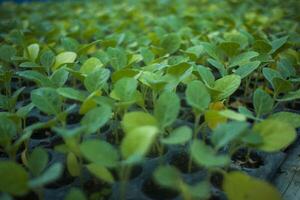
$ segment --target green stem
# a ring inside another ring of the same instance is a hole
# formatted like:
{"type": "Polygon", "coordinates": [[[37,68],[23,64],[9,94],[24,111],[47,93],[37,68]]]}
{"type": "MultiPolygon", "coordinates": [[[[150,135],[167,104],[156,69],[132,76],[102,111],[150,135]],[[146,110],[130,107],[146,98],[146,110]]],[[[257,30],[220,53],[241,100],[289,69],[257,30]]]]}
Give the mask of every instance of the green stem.
{"type": "MultiPolygon", "coordinates": [[[[193,135],[193,139],[194,141],[197,137],[198,129],[199,124],[198,126],[200,120],[201,114],[196,114],[195,119],[194,126],[193,135]]],[[[192,167],[192,158],[190,155],[188,163],[188,171],[190,174],[192,167]]]]}
{"type": "Polygon", "coordinates": [[[121,178],[120,187],[120,199],[122,200],[126,200],[126,192],[127,182],[130,174],[131,168],[131,167],[122,166],[121,169],[120,174],[121,178]]]}

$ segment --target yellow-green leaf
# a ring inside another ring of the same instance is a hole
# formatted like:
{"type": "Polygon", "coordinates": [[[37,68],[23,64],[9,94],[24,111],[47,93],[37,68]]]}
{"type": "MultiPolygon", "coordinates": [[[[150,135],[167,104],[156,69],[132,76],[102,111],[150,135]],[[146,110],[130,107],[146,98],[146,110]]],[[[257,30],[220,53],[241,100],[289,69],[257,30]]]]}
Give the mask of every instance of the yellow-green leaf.
{"type": "Polygon", "coordinates": [[[141,112],[129,112],[131,113],[126,113],[123,118],[122,123],[123,130],[127,133],[130,132],[136,128],[143,126],[157,126],[157,122],[155,118],[151,115],[149,113],[141,112]]]}
{"type": "Polygon", "coordinates": [[[225,178],[223,184],[223,188],[228,198],[228,200],[281,200],[281,198],[279,193],[273,186],[266,182],[249,176],[241,172],[231,172],[227,174],[226,173],[225,178]]]}
{"type": "Polygon", "coordinates": [[[90,164],[86,166],[89,171],[98,178],[109,183],[113,183],[114,181],[114,179],[110,171],[105,167],[100,164],[99,164],[94,163],[90,164]]]}
{"type": "Polygon", "coordinates": [[[54,70],[63,65],[63,64],[67,64],[72,63],[74,62],[77,56],[77,54],[73,52],[63,52],[59,54],[56,57],[54,66],[54,70]]]}
{"type": "Polygon", "coordinates": [[[131,157],[134,158],[140,158],[144,156],[147,153],[151,146],[158,132],[158,128],[155,126],[141,126],[143,127],[139,127],[132,130],[128,133],[127,134],[123,140],[121,146],[121,150],[123,157],[127,159],[131,157]]]}
{"type": "Polygon", "coordinates": [[[286,122],[273,119],[267,119],[260,123],[255,125],[253,129],[254,129],[254,131],[261,135],[263,139],[263,143],[256,147],[259,149],[267,152],[271,152],[278,151],[288,146],[295,140],[296,136],[296,132],[293,126],[286,122]]]}
{"type": "Polygon", "coordinates": [[[67,168],[69,173],[73,176],[79,176],[81,171],[81,169],[77,159],[75,155],[73,154],[75,153],[69,152],[67,156],[67,168]]]}

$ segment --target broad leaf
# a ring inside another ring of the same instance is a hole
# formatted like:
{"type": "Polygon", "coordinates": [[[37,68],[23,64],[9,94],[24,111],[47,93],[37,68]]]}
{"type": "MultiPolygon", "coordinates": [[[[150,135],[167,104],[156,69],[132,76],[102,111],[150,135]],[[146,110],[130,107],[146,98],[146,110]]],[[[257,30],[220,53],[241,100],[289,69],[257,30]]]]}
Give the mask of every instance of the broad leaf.
{"type": "Polygon", "coordinates": [[[58,94],[66,98],[67,98],[79,101],[84,101],[86,97],[87,97],[85,92],[83,91],[77,90],[70,87],[61,87],[63,88],[58,88],[57,90],[58,94]]]}
{"type": "Polygon", "coordinates": [[[296,136],[296,132],[293,126],[288,123],[273,119],[267,119],[260,123],[255,125],[253,129],[253,130],[261,135],[263,139],[263,143],[260,145],[256,147],[259,149],[268,152],[275,152],[283,149],[287,147],[295,140],[296,136]]]}
{"type": "Polygon", "coordinates": [[[156,101],[154,109],[154,115],[156,118],[162,129],[166,127],[171,125],[177,118],[179,112],[180,106],[180,100],[176,93],[172,92],[166,92],[162,93],[157,101],[156,101]]]}
{"type": "Polygon", "coordinates": [[[94,133],[100,128],[111,118],[112,114],[111,108],[108,106],[101,106],[92,109],[88,112],[85,115],[81,121],[81,125],[84,126],[87,134],[94,133]]]}
{"type": "Polygon", "coordinates": [[[227,174],[226,173],[223,184],[223,189],[226,194],[228,198],[228,200],[264,200],[268,199],[277,200],[281,200],[280,194],[273,186],[266,182],[252,177],[241,172],[231,172],[227,174]]]}
{"type": "Polygon", "coordinates": [[[289,123],[291,125],[295,128],[299,128],[300,126],[300,114],[289,112],[279,112],[275,113],[269,116],[268,119],[272,119],[277,120],[283,122],[289,123]]]}
{"type": "Polygon", "coordinates": [[[44,87],[46,88],[40,88],[32,91],[31,94],[31,98],[32,102],[37,108],[46,113],[51,115],[51,114],[55,115],[59,113],[60,113],[61,109],[62,102],[61,98],[54,88],[48,88],[44,87]]]}
{"type": "Polygon", "coordinates": [[[107,51],[108,55],[109,55],[110,63],[115,70],[117,71],[125,67],[126,66],[128,61],[126,51],[120,48],[113,48],[109,47],[107,51]]]}
{"type": "Polygon", "coordinates": [[[79,161],[75,155],[74,153],[70,152],[67,154],[66,165],[67,169],[71,176],[79,176],[81,172],[81,169],[79,161]]]}
{"type": "Polygon", "coordinates": [[[192,137],[192,129],[187,126],[182,126],[178,128],[177,128],[170,133],[167,137],[159,139],[164,144],[174,145],[179,144],[183,144],[189,141],[192,137]]]}
{"type": "Polygon", "coordinates": [[[47,165],[48,161],[48,152],[42,148],[38,147],[39,148],[35,148],[31,154],[29,155],[28,160],[28,167],[33,175],[36,176],[40,175],[43,171],[47,165]]]}
{"type": "Polygon", "coordinates": [[[55,163],[49,167],[42,175],[31,180],[30,179],[29,185],[31,188],[35,188],[43,186],[52,182],[56,180],[62,175],[63,171],[63,165],[60,163],[55,163]]]}
{"type": "Polygon", "coordinates": [[[124,102],[132,102],[136,100],[136,96],[137,82],[134,78],[122,78],[115,83],[114,88],[111,94],[109,95],[113,98],[124,102]]]}
{"type": "Polygon", "coordinates": [[[122,140],[121,147],[121,152],[124,158],[130,160],[142,159],[146,154],[154,142],[155,138],[158,133],[158,131],[157,127],[147,125],[149,126],[139,126],[139,127],[132,130],[126,134],[124,139],[122,140]]]}
{"type": "Polygon", "coordinates": [[[59,54],[58,54],[55,59],[55,63],[53,67],[54,69],[54,70],[60,67],[65,64],[75,63],[74,62],[77,56],[77,54],[73,52],[63,52],[59,54]]]}
{"type": "Polygon", "coordinates": [[[181,181],[181,176],[180,171],[173,166],[167,165],[165,166],[161,166],[156,169],[154,173],[154,178],[156,182],[160,185],[164,187],[176,189],[178,189],[179,185],[181,181]]]}
{"type": "Polygon", "coordinates": [[[17,132],[17,127],[14,121],[7,117],[3,115],[0,115],[0,145],[5,148],[6,146],[10,144],[14,137],[16,136],[17,132]]]}
{"type": "Polygon", "coordinates": [[[214,146],[218,149],[225,146],[242,135],[245,130],[247,130],[248,126],[249,126],[248,123],[244,122],[230,122],[228,123],[219,125],[214,131],[211,139],[214,144],[214,146]]]}
{"type": "Polygon", "coordinates": [[[227,75],[215,81],[215,84],[213,88],[214,92],[213,90],[212,95],[214,101],[219,101],[223,100],[227,98],[235,92],[239,87],[241,83],[241,77],[237,75],[227,75]]]}
{"type": "Polygon", "coordinates": [[[130,132],[136,128],[143,126],[157,126],[158,123],[157,122],[155,118],[151,115],[147,113],[143,112],[129,112],[124,115],[122,122],[122,126],[125,133],[129,133],[130,132]]]}
{"type": "Polygon", "coordinates": [[[217,151],[216,153],[210,146],[208,146],[204,143],[202,141],[194,140],[191,146],[191,155],[193,159],[197,164],[207,168],[220,167],[222,167],[228,165],[230,162],[230,158],[226,155],[217,155],[217,151]]]}
{"type": "Polygon", "coordinates": [[[110,76],[110,72],[108,69],[104,68],[99,68],[101,69],[95,70],[93,73],[89,73],[85,79],[84,82],[84,84],[88,91],[91,93],[97,90],[99,90],[103,88],[110,76]]]}
{"type": "Polygon", "coordinates": [[[163,38],[161,42],[161,46],[163,49],[165,53],[169,53],[170,54],[174,53],[179,49],[181,44],[181,40],[179,36],[177,34],[173,33],[169,34],[163,38]]]}
{"type": "Polygon", "coordinates": [[[97,70],[103,66],[102,62],[97,58],[93,57],[92,57],[88,59],[87,59],[81,67],[80,70],[80,72],[84,74],[88,74],[92,73],[97,70]]]}
{"type": "Polygon", "coordinates": [[[95,140],[87,140],[80,144],[80,150],[82,154],[87,160],[91,162],[100,164],[104,166],[105,167],[115,167],[117,164],[119,157],[117,150],[110,144],[104,141],[93,139],[95,140]]]}
{"type": "Polygon", "coordinates": [[[274,101],[271,96],[261,89],[259,88],[255,90],[253,97],[253,105],[257,116],[262,116],[260,115],[266,114],[272,111],[273,107],[274,101]]]}
{"type": "Polygon", "coordinates": [[[0,183],[0,191],[6,193],[7,193],[18,196],[25,195],[28,191],[28,182],[29,178],[28,175],[25,170],[22,166],[14,162],[10,161],[0,161],[0,178],[1,176],[0,183]]]}
{"type": "Polygon", "coordinates": [[[71,188],[70,190],[64,199],[65,200],[86,200],[87,198],[86,199],[85,195],[80,189],[76,188],[71,188]]]}
{"type": "Polygon", "coordinates": [[[211,100],[210,95],[204,84],[200,81],[191,81],[187,86],[187,88],[185,92],[186,96],[186,99],[189,105],[190,105],[199,112],[203,112],[208,106],[211,100]]]}
{"type": "Polygon", "coordinates": [[[96,163],[91,163],[93,164],[89,164],[86,166],[89,171],[95,176],[101,180],[102,180],[109,183],[113,183],[114,181],[114,179],[110,171],[106,168],[100,164],[96,163]]]}

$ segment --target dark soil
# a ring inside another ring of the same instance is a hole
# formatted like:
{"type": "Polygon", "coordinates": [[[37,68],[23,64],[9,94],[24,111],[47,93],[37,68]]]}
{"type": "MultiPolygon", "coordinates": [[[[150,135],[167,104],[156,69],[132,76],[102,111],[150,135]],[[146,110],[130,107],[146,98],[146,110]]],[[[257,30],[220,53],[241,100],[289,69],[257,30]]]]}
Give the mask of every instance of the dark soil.
{"type": "MultiPolygon", "coordinates": [[[[169,163],[179,169],[182,173],[189,173],[188,167],[189,159],[189,155],[185,152],[179,152],[181,153],[177,153],[173,156],[171,162],[169,163]]],[[[192,163],[192,167],[190,173],[196,172],[202,169],[200,168],[202,167],[198,167],[193,161],[192,163]]]]}
{"type": "Polygon", "coordinates": [[[251,152],[249,157],[247,160],[247,151],[245,150],[238,150],[232,157],[232,161],[236,164],[242,167],[251,168],[258,168],[264,164],[263,158],[261,156],[254,152],[251,152]]]}
{"type": "Polygon", "coordinates": [[[156,182],[152,179],[148,179],[150,180],[145,181],[143,185],[142,190],[146,196],[147,196],[153,199],[158,200],[170,200],[174,198],[180,194],[176,191],[162,187],[155,183],[156,182]]]}

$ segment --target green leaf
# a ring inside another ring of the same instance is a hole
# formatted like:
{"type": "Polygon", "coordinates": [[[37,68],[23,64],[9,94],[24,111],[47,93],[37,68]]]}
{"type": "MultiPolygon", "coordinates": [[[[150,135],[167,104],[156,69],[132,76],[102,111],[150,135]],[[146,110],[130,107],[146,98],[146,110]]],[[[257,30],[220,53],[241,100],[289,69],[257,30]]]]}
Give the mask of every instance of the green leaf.
{"type": "Polygon", "coordinates": [[[33,62],[24,62],[20,64],[19,67],[26,68],[40,68],[40,65],[37,64],[33,62]]]}
{"type": "Polygon", "coordinates": [[[74,153],[70,152],[67,155],[66,166],[70,175],[73,176],[79,176],[81,172],[81,168],[78,160],[74,153]]]}
{"type": "Polygon", "coordinates": [[[204,52],[204,49],[202,45],[194,45],[196,46],[192,46],[186,49],[185,52],[194,60],[195,60],[200,57],[200,54],[201,56],[204,52]]]}
{"type": "Polygon", "coordinates": [[[93,139],[95,140],[87,140],[81,143],[80,146],[80,150],[82,154],[85,158],[91,162],[100,164],[104,166],[105,167],[114,167],[118,164],[119,156],[117,150],[110,144],[104,141],[93,139]]]}
{"type": "Polygon", "coordinates": [[[151,50],[147,48],[144,47],[140,49],[141,54],[143,58],[143,61],[147,64],[149,64],[154,60],[155,56],[151,50]]]}
{"type": "Polygon", "coordinates": [[[107,69],[103,68],[99,68],[98,70],[93,71],[93,73],[89,73],[85,79],[84,82],[84,84],[88,91],[91,93],[97,90],[99,90],[103,88],[110,76],[110,71],[107,69]]]}
{"type": "Polygon", "coordinates": [[[209,199],[211,194],[211,187],[210,183],[207,182],[209,181],[203,181],[201,182],[191,186],[189,186],[189,192],[194,198],[199,199],[209,199]]]}
{"type": "Polygon", "coordinates": [[[158,131],[157,127],[149,125],[147,126],[141,126],[140,124],[140,126],[132,130],[126,134],[124,139],[122,140],[121,147],[121,152],[124,158],[129,160],[134,159],[140,159],[144,157],[154,142],[155,138],[158,133],[158,131]]]}
{"type": "Polygon", "coordinates": [[[25,51],[25,57],[26,57],[30,60],[34,62],[37,58],[39,54],[40,49],[39,44],[35,43],[33,44],[32,44],[27,47],[27,51],[25,51]],[[28,51],[28,55],[27,53],[28,51]]]}
{"type": "Polygon", "coordinates": [[[268,42],[264,40],[256,40],[253,45],[253,49],[257,52],[262,53],[260,54],[265,54],[269,53],[272,49],[271,43],[270,45],[269,42],[268,42]]]}
{"type": "Polygon", "coordinates": [[[29,181],[29,185],[31,188],[35,188],[43,186],[55,181],[56,180],[62,175],[63,171],[63,165],[60,163],[55,163],[49,167],[42,175],[29,181]]]}
{"type": "Polygon", "coordinates": [[[40,57],[40,61],[43,67],[46,67],[44,68],[49,69],[54,65],[55,61],[55,54],[50,50],[46,50],[48,51],[43,52],[40,57]]]}
{"type": "Polygon", "coordinates": [[[160,166],[155,170],[154,175],[154,180],[160,185],[164,187],[176,189],[178,189],[179,185],[181,181],[181,176],[180,171],[173,166],[167,165],[165,166],[160,166]]]}
{"type": "Polygon", "coordinates": [[[218,69],[219,73],[223,76],[227,75],[227,72],[224,65],[218,61],[213,59],[209,58],[207,61],[214,67],[217,69],[218,69]]]}
{"type": "Polygon", "coordinates": [[[67,98],[80,101],[84,101],[86,97],[86,93],[83,91],[77,90],[70,87],[61,87],[63,88],[58,88],[57,91],[58,94],[66,98],[67,98]]]}
{"type": "Polygon", "coordinates": [[[63,52],[57,55],[55,59],[55,63],[53,67],[54,70],[60,67],[65,64],[69,64],[74,63],[75,60],[77,56],[77,54],[73,52],[70,52],[66,51],[68,52],[63,52]]]}
{"type": "Polygon", "coordinates": [[[76,188],[71,188],[70,190],[64,199],[65,200],[87,200],[87,199],[84,194],[80,189],[76,188]]]}
{"type": "Polygon", "coordinates": [[[41,174],[47,165],[48,161],[48,154],[46,150],[40,147],[36,148],[35,148],[28,158],[28,167],[31,173],[35,176],[37,176],[41,174]]]}
{"type": "Polygon", "coordinates": [[[167,137],[159,139],[164,144],[170,145],[183,144],[189,141],[192,137],[192,129],[187,126],[182,126],[178,128],[177,128],[170,133],[167,137]]]}
{"type": "Polygon", "coordinates": [[[161,46],[163,49],[166,55],[167,53],[170,54],[174,53],[180,48],[181,42],[181,40],[179,36],[175,33],[171,33],[167,35],[161,40],[161,46]]]}
{"type": "Polygon", "coordinates": [[[17,52],[15,48],[12,46],[4,44],[5,45],[1,45],[0,48],[0,60],[7,62],[10,62],[12,57],[16,55],[17,52]]]}
{"type": "Polygon", "coordinates": [[[101,180],[102,180],[109,183],[113,183],[114,181],[114,179],[112,175],[109,170],[100,164],[96,163],[91,163],[93,164],[90,164],[86,166],[89,171],[94,175],[101,180]]]}
{"type": "Polygon", "coordinates": [[[45,113],[50,114],[57,115],[61,110],[62,101],[59,95],[56,91],[56,90],[52,88],[48,88],[44,87],[45,88],[40,88],[32,91],[31,94],[31,99],[33,104],[39,109],[45,113]]]}
{"type": "Polygon", "coordinates": [[[17,132],[17,128],[15,123],[9,118],[3,115],[0,115],[0,145],[5,148],[5,147],[11,143],[12,139],[16,136],[17,132]]]}
{"type": "Polygon", "coordinates": [[[25,118],[31,111],[34,107],[35,106],[31,103],[30,103],[27,105],[23,106],[18,109],[16,113],[17,115],[18,116],[22,118],[25,118]]]}
{"type": "Polygon", "coordinates": [[[216,61],[219,62],[220,60],[220,52],[218,47],[213,44],[205,42],[201,43],[205,52],[216,61]]]}
{"type": "Polygon", "coordinates": [[[218,114],[227,118],[228,119],[239,121],[246,121],[246,116],[237,112],[233,111],[234,110],[224,109],[226,110],[222,110],[218,112],[218,114]]]}
{"type": "Polygon", "coordinates": [[[220,101],[225,99],[233,94],[239,87],[241,83],[241,77],[237,75],[235,75],[231,74],[233,75],[228,75],[221,78],[215,81],[215,84],[213,88],[216,92],[215,94],[213,91],[212,96],[214,101],[220,101]]]}
{"type": "Polygon", "coordinates": [[[108,106],[101,106],[92,109],[86,113],[84,117],[82,118],[81,123],[82,126],[85,126],[86,134],[94,133],[99,129],[111,118],[112,114],[111,108],[108,106]]]}
{"type": "Polygon", "coordinates": [[[272,48],[271,54],[272,53],[274,53],[275,52],[284,45],[287,41],[289,37],[290,36],[285,36],[274,40],[271,42],[272,48]]]}
{"type": "Polygon", "coordinates": [[[259,88],[255,90],[253,97],[253,105],[257,116],[260,116],[268,113],[272,111],[274,103],[274,101],[270,95],[268,94],[263,90],[259,88]]]}
{"type": "Polygon", "coordinates": [[[12,195],[19,196],[25,195],[28,191],[28,179],[29,179],[28,175],[25,170],[22,166],[14,162],[10,161],[0,161],[0,178],[1,176],[0,183],[0,191],[6,193],[8,193],[12,195]]]}
{"type": "Polygon", "coordinates": [[[280,194],[273,186],[266,182],[252,177],[241,172],[240,172],[234,171],[236,172],[231,172],[226,174],[224,179],[223,186],[224,192],[226,193],[228,200],[264,200],[268,199],[277,200],[281,200],[280,194]]]}
{"type": "Polygon", "coordinates": [[[87,59],[81,67],[80,70],[80,72],[84,74],[88,74],[92,73],[97,70],[101,68],[102,66],[103,68],[103,65],[101,61],[97,58],[96,57],[92,57],[88,59],[87,59]]]}
{"type": "Polygon", "coordinates": [[[112,98],[125,102],[133,102],[136,100],[136,96],[137,82],[134,78],[130,78],[126,77],[119,80],[115,83],[114,88],[111,94],[110,94],[112,98]]]}
{"type": "Polygon", "coordinates": [[[50,80],[49,81],[48,77],[41,73],[33,70],[27,70],[25,71],[18,71],[16,74],[21,77],[26,79],[31,80],[42,86],[48,87],[52,86],[52,84],[50,80]]]}
{"type": "Polygon", "coordinates": [[[273,119],[267,119],[258,124],[256,124],[253,128],[253,130],[261,135],[263,139],[263,143],[256,147],[260,150],[268,152],[275,152],[283,149],[287,147],[295,140],[296,136],[296,132],[293,126],[288,123],[281,121],[273,119]]]}
{"type": "Polygon", "coordinates": [[[130,112],[125,114],[122,121],[122,126],[125,133],[129,133],[130,132],[136,128],[143,126],[157,126],[157,122],[155,118],[151,115],[148,113],[142,112],[136,111],[138,112],[130,112]]]}
{"type": "Polygon", "coordinates": [[[282,78],[275,77],[275,78],[272,79],[272,80],[276,94],[285,93],[286,93],[292,90],[293,86],[293,85],[290,81],[282,79],[282,78]]]}
{"type": "Polygon", "coordinates": [[[196,68],[200,77],[201,77],[201,79],[204,83],[210,87],[213,87],[215,80],[215,78],[213,74],[209,68],[208,67],[200,66],[202,65],[197,65],[196,68]]]}
{"type": "Polygon", "coordinates": [[[289,123],[291,125],[295,128],[299,128],[300,126],[300,114],[289,112],[279,112],[275,113],[269,116],[268,119],[272,119],[277,120],[283,122],[289,123]]]}
{"type": "Polygon", "coordinates": [[[110,63],[115,70],[117,71],[125,67],[126,66],[128,61],[126,51],[120,48],[115,48],[109,47],[107,51],[108,55],[109,55],[110,63]]]}
{"type": "Polygon", "coordinates": [[[84,114],[93,108],[95,108],[97,105],[96,100],[95,102],[94,98],[100,96],[101,94],[101,92],[97,90],[92,93],[85,99],[81,105],[79,112],[79,114],[84,114]]]}
{"type": "Polygon", "coordinates": [[[240,75],[242,79],[246,77],[256,70],[260,65],[261,62],[259,61],[252,61],[254,62],[250,62],[246,64],[242,65],[237,69],[236,68],[235,74],[240,75]]]}
{"type": "Polygon", "coordinates": [[[239,50],[240,46],[241,45],[235,42],[223,42],[219,45],[220,49],[224,52],[223,53],[229,57],[231,57],[235,55],[236,55],[239,50]]]}
{"type": "Polygon", "coordinates": [[[247,51],[249,52],[245,52],[238,55],[232,59],[229,65],[229,68],[236,66],[239,66],[244,65],[250,62],[251,59],[259,55],[257,52],[253,51],[247,51]]]}
{"type": "Polygon", "coordinates": [[[274,88],[273,79],[276,78],[283,78],[279,72],[273,69],[269,68],[265,68],[267,67],[263,68],[263,73],[264,77],[268,80],[272,87],[274,88]]]}
{"type": "Polygon", "coordinates": [[[211,100],[210,95],[204,84],[200,81],[195,80],[195,81],[190,82],[187,86],[187,88],[185,92],[186,96],[186,99],[189,105],[190,105],[199,112],[203,112],[208,106],[211,100]]]}
{"type": "Polygon", "coordinates": [[[68,71],[62,68],[61,68],[57,70],[51,75],[50,79],[55,87],[61,87],[65,84],[68,79],[69,73],[68,71]]]}
{"type": "Polygon", "coordinates": [[[61,37],[61,42],[63,47],[64,47],[65,50],[70,51],[77,51],[77,50],[79,46],[79,45],[78,41],[72,38],[68,37],[63,37],[62,39],[61,37]]]}
{"type": "Polygon", "coordinates": [[[282,97],[276,100],[279,101],[290,101],[298,99],[300,99],[300,89],[299,89],[295,91],[292,91],[288,93],[282,97]]]}
{"type": "Polygon", "coordinates": [[[180,100],[176,93],[172,92],[163,92],[155,103],[154,111],[154,115],[159,123],[160,127],[163,129],[168,126],[169,126],[176,120],[179,113],[180,105],[180,100]]]}
{"type": "Polygon", "coordinates": [[[208,146],[204,143],[202,141],[194,140],[191,146],[191,155],[193,159],[197,164],[207,168],[220,167],[222,167],[228,165],[230,162],[230,158],[226,155],[217,155],[217,151],[216,153],[212,148],[208,146]]]}
{"type": "Polygon", "coordinates": [[[234,140],[238,138],[242,135],[247,128],[248,128],[249,124],[245,122],[231,122],[224,124],[220,124],[214,131],[212,135],[212,141],[217,149],[221,149],[220,148],[225,146],[234,140]]]}
{"type": "Polygon", "coordinates": [[[139,71],[132,69],[124,68],[126,69],[122,69],[113,73],[111,78],[113,83],[114,83],[121,79],[125,77],[129,77],[134,78],[138,73],[139,75],[139,71]]]}

